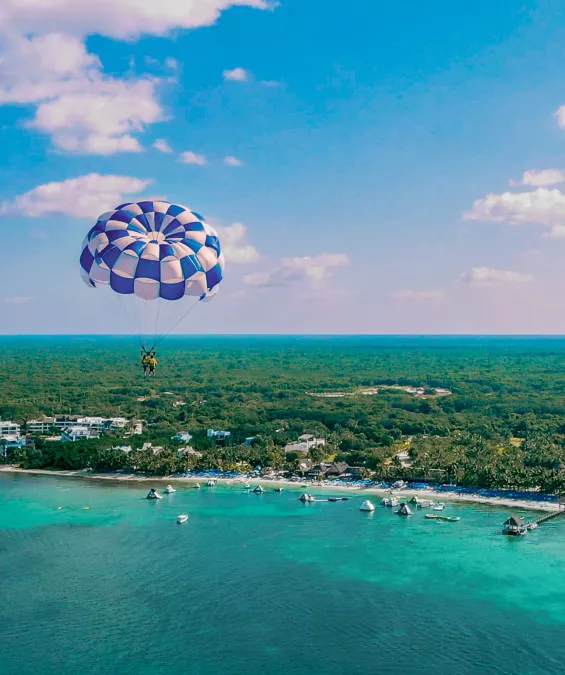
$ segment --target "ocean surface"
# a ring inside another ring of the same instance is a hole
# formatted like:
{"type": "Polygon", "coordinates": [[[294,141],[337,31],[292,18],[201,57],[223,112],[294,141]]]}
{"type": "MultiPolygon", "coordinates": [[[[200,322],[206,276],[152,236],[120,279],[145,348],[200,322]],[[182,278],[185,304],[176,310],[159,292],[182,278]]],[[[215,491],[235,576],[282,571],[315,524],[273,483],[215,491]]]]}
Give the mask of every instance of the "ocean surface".
{"type": "Polygon", "coordinates": [[[451,505],[444,512],[462,517],[459,523],[441,523],[425,520],[422,511],[405,519],[380,506],[373,514],[359,512],[361,496],[352,496],[349,502],[301,504],[295,490],[248,495],[235,486],[195,489],[180,483],[176,493],[152,504],[144,499],[150,485],[37,476],[0,474],[0,671],[1,675],[190,674],[342,675],[346,674],[429,675],[536,675],[565,672],[565,519],[556,518],[520,540],[502,536],[499,530],[508,512],[488,507],[451,505]],[[189,512],[189,522],[177,526],[176,515],[189,512]]]}

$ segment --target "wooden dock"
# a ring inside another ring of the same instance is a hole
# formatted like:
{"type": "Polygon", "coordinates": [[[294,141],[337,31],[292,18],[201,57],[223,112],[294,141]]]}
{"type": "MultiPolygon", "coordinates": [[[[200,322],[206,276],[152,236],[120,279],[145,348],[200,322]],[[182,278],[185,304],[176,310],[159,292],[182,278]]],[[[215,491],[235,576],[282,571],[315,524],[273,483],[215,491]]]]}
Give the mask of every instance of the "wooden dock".
{"type": "Polygon", "coordinates": [[[539,525],[547,521],[565,513],[565,505],[560,503],[557,511],[546,513],[535,520],[534,522],[539,525]]]}

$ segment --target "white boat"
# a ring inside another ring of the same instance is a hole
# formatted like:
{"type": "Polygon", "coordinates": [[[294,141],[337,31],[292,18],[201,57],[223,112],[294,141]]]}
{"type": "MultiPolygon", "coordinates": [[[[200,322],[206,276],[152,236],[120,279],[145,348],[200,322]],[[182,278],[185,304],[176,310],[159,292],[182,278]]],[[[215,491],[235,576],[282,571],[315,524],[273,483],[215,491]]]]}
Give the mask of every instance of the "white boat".
{"type": "Polygon", "coordinates": [[[409,504],[405,502],[403,503],[402,503],[400,507],[395,513],[398,515],[402,515],[407,516],[412,515],[412,512],[408,505],[409,504]]]}
{"type": "Polygon", "coordinates": [[[445,503],[437,503],[433,508],[434,511],[443,511],[445,508],[445,503]]]}
{"type": "Polygon", "coordinates": [[[200,489],[201,485],[200,487],[200,483],[197,482],[193,487],[195,489],[200,489]]]}
{"type": "Polygon", "coordinates": [[[189,516],[187,515],[189,514],[179,514],[177,518],[177,523],[181,524],[187,521],[189,516]]]}
{"type": "Polygon", "coordinates": [[[164,489],[164,493],[169,494],[176,492],[176,491],[177,490],[170,485],[166,485],[168,486],[164,489]]]}
{"type": "Polygon", "coordinates": [[[305,502],[315,502],[315,498],[311,495],[307,493],[303,493],[299,499],[300,501],[305,502]]]}
{"type": "Polygon", "coordinates": [[[373,503],[369,500],[365,500],[360,506],[360,510],[363,511],[371,512],[375,510],[375,507],[373,503]]]}
{"type": "Polygon", "coordinates": [[[399,500],[395,497],[391,497],[389,498],[383,498],[381,502],[383,506],[391,507],[395,507],[399,505],[399,500]]]}
{"type": "Polygon", "coordinates": [[[253,490],[254,493],[261,493],[265,491],[261,485],[257,485],[253,490]]]}
{"type": "Polygon", "coordinates": [[[151,488],[146,498],[148,500],[157,500],[162,498],[162,496],[153,488],[151,488]]]}
{"type": "Polygon", "coordinates": [[[214,487],[216,485],[216,481],[214,479],[210,479],[209,481],[208,479],[207,486],[210,487],[214,487]]]}

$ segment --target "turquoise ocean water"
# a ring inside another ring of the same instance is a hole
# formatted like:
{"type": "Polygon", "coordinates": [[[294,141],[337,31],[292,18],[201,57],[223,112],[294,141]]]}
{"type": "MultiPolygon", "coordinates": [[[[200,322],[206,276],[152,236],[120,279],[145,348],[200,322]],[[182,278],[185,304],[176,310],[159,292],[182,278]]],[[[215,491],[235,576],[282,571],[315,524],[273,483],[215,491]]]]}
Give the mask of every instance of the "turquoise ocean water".
{"type": "Polygon", "coordinates": [[[359,512],[360,496],[343,503],[300,504],[297,491],[253,495],[231,486],[196,491],[181,483],[177,493],[153,504],[144,500],[148,485],[24,475],[0,475],[0,672],[4,675],[63,675],[187,673],[197,675],[241,674],[258,671],[272,675],[417,674],[426,675],[536,675],[565,672],[565,520],[556,519],[518,541],[498,534],[507,511],[477,506],[448,506],[448,512],[462,516],[460,523],[442,524],[425,520],[421,512],[404,519],[379,506],[373,515],[359,512]],[[189,512],[188,523],[176,525],[177,513],[189,512]]]}

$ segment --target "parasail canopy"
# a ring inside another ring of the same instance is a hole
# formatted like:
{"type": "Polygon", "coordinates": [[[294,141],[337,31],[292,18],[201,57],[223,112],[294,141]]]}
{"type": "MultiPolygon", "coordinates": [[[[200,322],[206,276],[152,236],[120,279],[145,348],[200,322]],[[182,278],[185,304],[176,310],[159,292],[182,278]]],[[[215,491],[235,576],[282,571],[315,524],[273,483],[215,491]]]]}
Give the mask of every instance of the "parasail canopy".
{"type": "Polygon", "coordinates": [[[224,261],[217,233],[200,215],[183,206],[161,201],[141,201],[136,203],[127,203],[101,215],[84,240],[80,259],[81,275],[87,285],[95,288],[100,285],[109,285],[114,292],[123,295],[134,295],[144,300],[158,300],[178,301],[185,296],[197,296],[202,300],[207,300],[214,296],[223,277],[224,261]]]}

